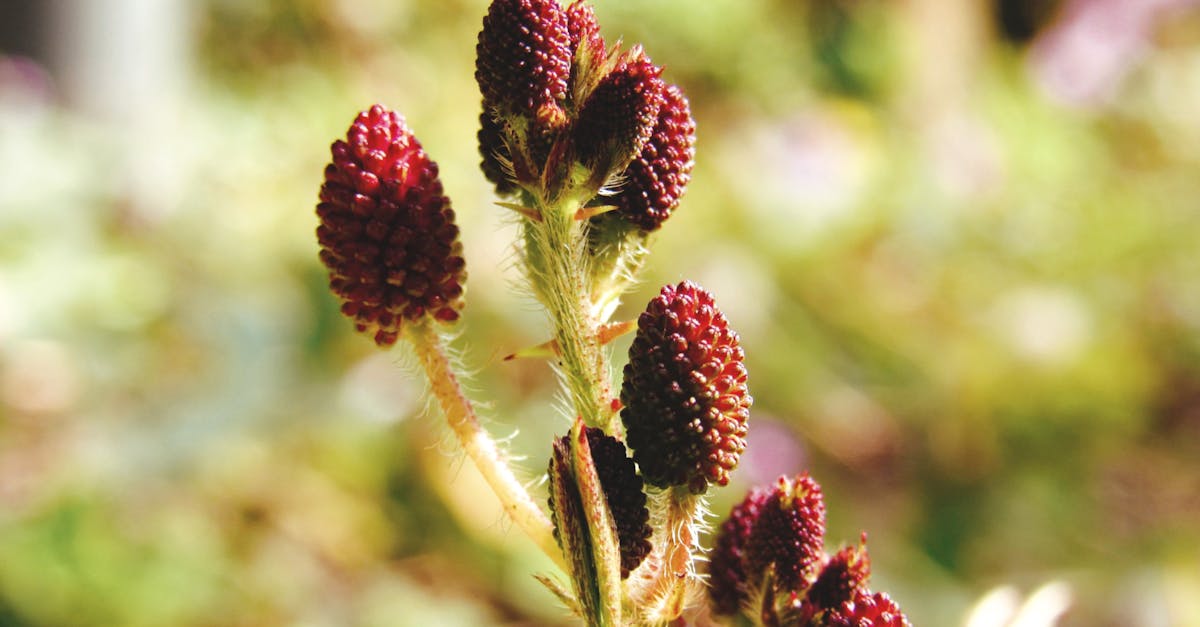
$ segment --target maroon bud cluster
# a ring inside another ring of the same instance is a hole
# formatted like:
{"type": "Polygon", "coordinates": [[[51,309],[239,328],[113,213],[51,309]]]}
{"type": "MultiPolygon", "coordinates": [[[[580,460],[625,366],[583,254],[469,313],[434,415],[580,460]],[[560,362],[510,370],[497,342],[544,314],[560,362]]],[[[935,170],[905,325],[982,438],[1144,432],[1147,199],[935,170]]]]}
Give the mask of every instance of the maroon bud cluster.
{"type": "Polygon", "coordinates": [[[428,157],[399,114],[377,105],[359,114],[343,139],[332,144],[332,162],[326,167],[316,212],[320,220],[317,232],[321,260],[330,272],[330,288],[342,301],[341,311],[354,321],[358,331],[373,333],[376,344],[388,347],[396,342],[404,320],[415,321],[427,316],[446,322],[456,320],[463,305],[465,265],[454,214],[438,177],[438,166],[428,157]]]}
{"type": "Polygon", "coordinates": [[[491,110],[499,116],[515,116],[531,118],[540,129],[557,128],[565,122],[564,104],[566,99],[573,55],[568,31],[567,16],[557,0],[493,0],[478,38],[475,77],[481,90],[486,111],[491,110]]]}
{"type": "Polygon", "coordinates": [[[624,167],[627,160],[640,153],[656,127],[657,117],[663,102],[663,92],[666,87],[661,78],[662,68],[655,65],[638,49],[601,80],[580,111],[574,130],[574,140],[581,161],[601,173],[601,183],[613,166],[624,167]]]}
{"type": "Polygon", "coordinates": [[[519,190],[514,178],[527,188],[547,183],[552,187],[563,182],[567,168],[557,160],[571,154],[592,173],[577,184],[599,187],[613,179],[621,182],[614,214],[644,232],[657,230],[678,205],[690,178],[694,157],[695,125],[686,99],[678,88],[664,84],[661,70],[638,47],[614,59],[609,55],[591,4],[578,0],[563,9],[556,0],[493,0],[478,38],[475,76],[483,96],[483,113],[478,136],[484,174],[502,196],[519,190]],[[557,151],[554,146],[559,142],[574,148],[557,151]]]}
{"type": "Polygon", "coordinates": [[[658,109],[657,120],[649,139],[643,146],[640,153],[627,167],[623,177],[625,181],[615,200],[621,216],[645,231],[653,231],[659,228],[678,205],[690,179],[695,153],[695,124],[687,101],[678,87],[671,85],[664,89],[662,106],[658,109]]]}
{"type": "MultiPolygon", "coordinates": [[[[652,533],[642,479],[638,476],[634,461],[628,457],[624,444],[615,438],[605,434],[600,428],[587,428],[585,432],[598,478],[607,503],[617,527],[617,534],[620,552],[620,566],[622,579],[626,578],[645,558],[651,550],[650,537],[652,533]]],[[[554,524],[555,538],[559,538],[559,521],[552,491],[549,504],[554,524]]],[[[563,436],[554,450],[557,456],[569,449],[568,436],[563,436]]],[[[556,462],[552,459],[549,472],[555,472],[556,462]]],[[[566,460],[558,460],[558,467],[565,467],[566,460]]]]}
{"type": "Polygon", "coordinates": [[[657,487],[687,486],[694,494],[705,493],[709,484],[726,485],[744,449],[750,405],[744,356],[737,334],[730,329],[724,316],[716,307],[710,292],[686,280],[676,286],[665,286],[639,317],[637,334],[630,348],[620,398],[623,405],[621,416],[627,432],[627,439],[646,482],[657,487]]]}
{"type": "Polygon", "coordinates": [[[821,487],[805,472],[795,477],[780,476],[772,490],[754,489],[733,510],[718,532],[710,562],[710,582],[709,597],[714,614],[730,616],[744,610],[758,612],[771,619],[766,623],[794,625],[798,627],[854,626],[908,626],[907,620],[886,595],[872,595],[867,586],[871,568],[864,537],[858,547],[844,547],[831,557],[824,555],[825,509],[821,487]],[[760,599],[764,602],[763,608],[749,607],[760,599]]]}

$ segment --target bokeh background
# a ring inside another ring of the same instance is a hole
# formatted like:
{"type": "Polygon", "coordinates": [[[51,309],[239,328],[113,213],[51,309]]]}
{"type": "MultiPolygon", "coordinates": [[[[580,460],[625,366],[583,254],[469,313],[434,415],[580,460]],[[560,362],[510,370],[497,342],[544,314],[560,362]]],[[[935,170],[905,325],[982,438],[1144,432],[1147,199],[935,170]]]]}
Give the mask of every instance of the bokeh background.
{"type": "MultiPolygon", "coordinates": [[[[868,531],[877,588],[890,591],[917,625],[1200,626],[1200,2],[1181,0],[594,0],[606,38],[642,43],[689,96],[698,125],[697,170],[683,205],[658,236],[645,278],[617,315],[633,317],[660,285],[690,277],[712,290],[745,343],[755,403],[750,448],[732,486],[713,495],[713,511],[723,516],[749,485],[808,468],[826,488],[832,547],[868,531]]],[[[539,498],[550,439],[568,426],[548,365],[500,358],[547,338],[547,323],[514,269],[514,226],[477,169],[474,46],[486,0],[4,0],[0,11],[0,625],[555,625],[570,621],[530,574],[554,569],[504,518],[472,467],[457,454],[402,350],[382,354],[340,318],[316,255],[314,204],[329,146],[358,111],[378,101],[401,111],[437,161],[461,222],[471,280],[458,344],[494,433],[506,441],[539,498]]]]}

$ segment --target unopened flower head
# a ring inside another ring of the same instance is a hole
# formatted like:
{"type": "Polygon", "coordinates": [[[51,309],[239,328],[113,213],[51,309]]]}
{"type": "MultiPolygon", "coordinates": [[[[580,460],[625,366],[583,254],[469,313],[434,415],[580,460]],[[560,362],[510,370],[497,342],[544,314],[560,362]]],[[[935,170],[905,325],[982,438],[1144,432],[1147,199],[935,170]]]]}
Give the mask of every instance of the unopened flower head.
{"type": "Polygon", "coordinates": [[[844,547],[828,559],[807,592],[805,602],[819,610],[829,610],[839,608],[845,603],[852,600],[859,594],[867,590],[867,581],[870,575],[870,562],[865,542],[857,546],[844,547]]]}
{"type": "Polygon", "coordinates": [[[744,500],[733,508],[729,516],[720,527],[709,562],[709,595],[715,614],[728,616],[736,614],[746,600],[747,594],[745,565],[745,549],[754,524],[771,495],[768,489],[752,489],[744,500]]]}
{"type": "Polygon", "coordinates": [[[662,105],[658,110],[656,122],[648,140],[643,145],[640,152],[627,167],[623,176],[624,182],[615,199],[620,215],[643,230],[652,231],[658,229],[677,207],[691,177],[695,154],[695,125],[688,102],[677,86],[669,85],[662,92],[662,105]]]}
{"type": "Polygon", "coordinates": [[[566,13],[557,0],[493,0],[478,38],[475,76],[483,97],[486,111],[490,109],[500,117],[516,116],[528,118],[540,129],[558,128],[567,120],[563,106],[567,97],[573,55],[570,40],[566,13]]]}
{"type": "MultiPolygon", "coordinates": [[[[585,432],[596,472],[607,503],[616,525],[620,554],[621,577],[626,578],[645,558],[651,550],[649,517],[642,479],[638,476],[634,461],[627,456],[625,445],[615,438],[606,434],[600,428],[587,428],[585,432]]],[[[559,459],[552,458],[549,473],[562,472],[569,467],[569,461],[564,457],[569,449],[568,436],[561,437],[553,450],[559,459]]],[[[559,516],[552,492],[549,504],[555,528],[555,537],[559,536],[559,516]]],[[[564,508],[564,515],[571,515],[570,511],[564,508]]]]}
{"type": "Polygon", "coordinates": [[[404,321],[415,321],[427,316],[445,322],[456,320],[462,307],[466,272],[454,214],[440,182],[436,163],[429,158],[400,115],[377,104],[357,116],[344,139],[331,145],[332,161],[326,168],[317,211],[320,222],[317,232],[321,260],[329,270],[331,290],[342,300],[341,312],[354,320],[357,330],[371,333],[379,346],[390,346],[396,342],[404,321]]]}
{"type": "Polygon", "coordinates": [[[796,477],[781,476],[763,505],[746,544],[746,575],[755,586],[762,581],[769,569],[773,569],[774,579],[779,590],[795,592],[808,588],[822,563],[825,526],[825,508],[821,488],[806,472],[796,477]]]}
{"type": "Polygon", "coordinates": [[[566,8],[570,46],[572,51],[574,63],[572,67],[571,78],[572,87],[577,91],[586,90],[587,86],[579,84],[583,74],[603,61],[606,53],[606,44],[600,33],[599,25],[592,6],[585,0],[577,0],[566,8]]]}
{"type": "Polygon", "coordinates": [[[613,168],[623,168],[634,156],[639,155],[655,129],[666,86],[660,77],[663,70],[651,62],[640,49],[635,49],[611,72],[602,79],[583,105],[574,128],[574,140],[581,161],[606,178],[613,168]]]}
{"type": "Polygon", "coordinates": [[[711,293],[686,280],[676,286],[666,285],[639,318],[637,333],[630,349],[620,396],[623,406],[621,417],[627,431],[628,443],[647,483],[659,487],[686,486],[696,495],[705,492],[709,484],[726,485],[744,450],[750,406],[744,355],[739,339],[715,305],[711,293]]]}

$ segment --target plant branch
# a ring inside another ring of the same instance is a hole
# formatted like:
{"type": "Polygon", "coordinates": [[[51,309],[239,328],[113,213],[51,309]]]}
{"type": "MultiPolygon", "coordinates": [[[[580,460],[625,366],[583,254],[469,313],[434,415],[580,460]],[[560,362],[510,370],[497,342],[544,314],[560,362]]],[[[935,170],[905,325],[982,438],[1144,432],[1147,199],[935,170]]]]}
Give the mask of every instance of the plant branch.
{"type": "Polygon", "coordinates": [[[428,320],[407,326],[407,334],[426,373],[433,392],[450,426],[461,445],[501,502],[505,510],[522,530],[559,566],[566,569],[562,554],[554,538],[551,521],[533,500],[505,462],[495,442],[481,425],[471,402],[463,392],[445,351],[442,339],[428,320]]]}
{"type": "Polygon", "coordinates": [[[577,413],[588,426],[602,427],[608,433],[614,433],[615,415],[608,359],[598,335],[603,321],[598,317],[591,299],[586,256],[586,223],[574,219],[579,204],[568,200],[556,203],[534,202],[542,218],[538,221],[525,221],[525,252],[529,274],[537,295],[549,313],[554,327],[554,339],[557,345],[561,372],[577,413]]]}

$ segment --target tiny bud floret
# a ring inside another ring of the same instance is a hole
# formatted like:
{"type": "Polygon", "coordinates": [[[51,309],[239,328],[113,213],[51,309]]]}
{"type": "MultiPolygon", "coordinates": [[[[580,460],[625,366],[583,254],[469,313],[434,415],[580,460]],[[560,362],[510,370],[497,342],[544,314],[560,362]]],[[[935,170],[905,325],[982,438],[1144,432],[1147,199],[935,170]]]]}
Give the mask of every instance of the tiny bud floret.
{"type": "Polygon", "coordinates": [[[404,320],[415,321],[427,316],[445,322],[456,320],[462,307],[466,272],[458,231],[448,197],[444,196],[436,163],[430,160],[399,114],[377,105],[359,114],[345,137],[331,145],[332,162],[327,166],[318,204],[320,257],[330,274],[330,288],[342,301],[341,311],[353,320],[358,331],[371,333],[379,346],[390,346],[396,342],[404,320]]]}
{"type": "Polygon", "coordinates": [[[659,228],[677,207],[691,177],[695,154],[695,125],[687,100],[677,86],[669,85],[662,92],[662,104],[657,113],[657,120],[649,138],[642,147],[640,152],[627,167],[623,176],[624,182],[615,199],[621,216],[645,231],[653,231],[659,228]]]}
{"type": "Polygon", "coordinates": [[[730,329],[724,315],[716,308],[711,293],[686,280],[676,286],[666,285],[638,319],[638,332],[631,346],[620,397],[624,407],[621,413],[629,443],[646,482],[657,487],[687,486],[692,493],[705,493],[709,484],[726,485],[744,450],[751,398],[748,392],[744,355],[737,334],[730,329]]]}

